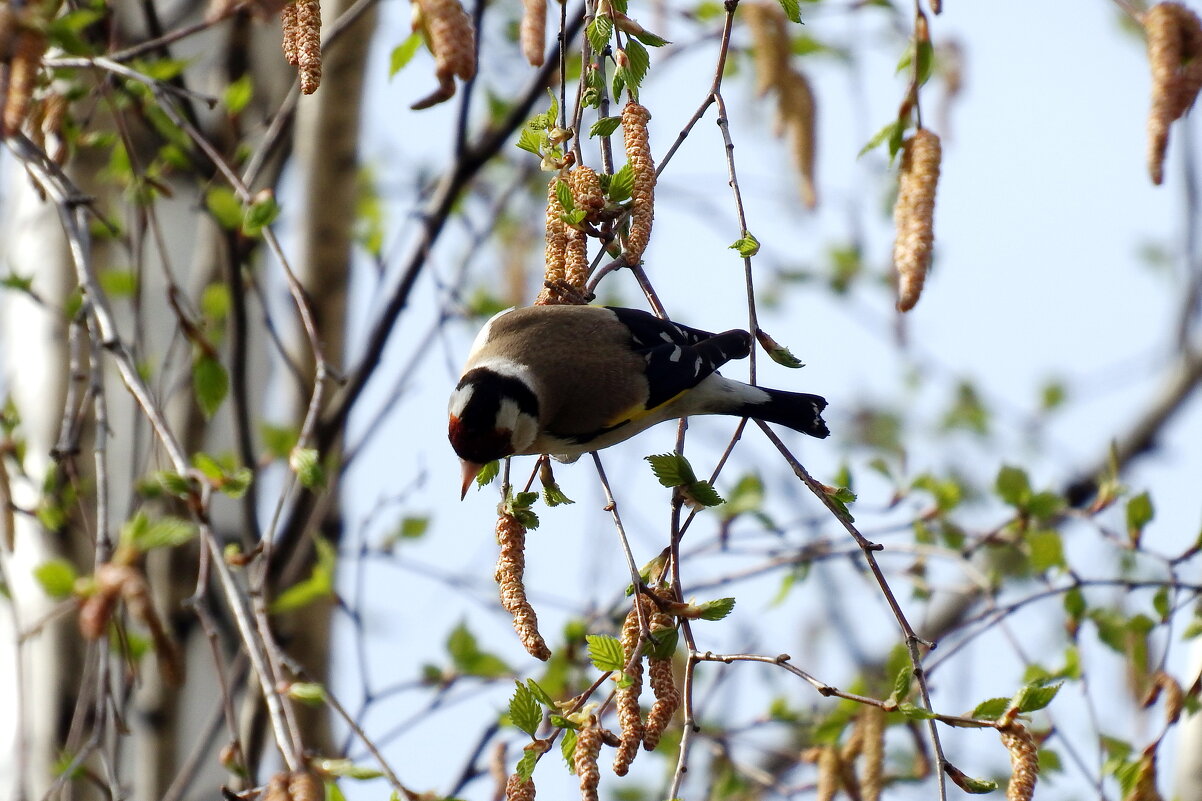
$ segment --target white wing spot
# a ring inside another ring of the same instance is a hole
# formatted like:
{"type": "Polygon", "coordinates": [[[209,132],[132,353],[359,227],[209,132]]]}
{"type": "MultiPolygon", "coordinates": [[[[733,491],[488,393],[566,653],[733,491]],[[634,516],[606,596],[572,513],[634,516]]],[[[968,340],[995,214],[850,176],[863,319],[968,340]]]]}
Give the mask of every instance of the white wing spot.
{"type": "Polygon", "coordinates": [[[670,343],[674,341],[672,337],[666,332],[661,332],[660,337],[666,342],[670,343]]]}
{"type": "Polygon", "coordinates": [[[698,375],[703,365],[703,361],[699,356],[694,363],[694,376],[698,375]]]}
{"type": "Polygon", "coordinates": [[[676,346],[669,357],[669,361],[674,362],[679,362],[682,356],[682,350],[680,346],[676,346]]]}

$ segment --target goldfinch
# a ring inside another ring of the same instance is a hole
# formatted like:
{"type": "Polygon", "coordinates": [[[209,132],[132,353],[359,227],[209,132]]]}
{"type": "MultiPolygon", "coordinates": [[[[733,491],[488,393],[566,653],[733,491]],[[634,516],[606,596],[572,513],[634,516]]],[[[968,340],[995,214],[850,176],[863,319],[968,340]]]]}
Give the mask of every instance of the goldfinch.
{"type": "Polygon", "coordinates": [[[564,462],[620,442],[660,422],[704,413],[740,416],[776,423],[821,439],[830,435],[821,413],[828,403],[820,396],[757,387],[723,377],[715,371],[728,361],[750,355],[751,334],[737,329],[715,334],[683,326],[642,311],[622,308],[570,305],[551,305],[509,309],[491,317],[477,336],[449,403],[449,439],[463,466],[462,497],[484,464],[509,455],[548,454],[564,462]]]}

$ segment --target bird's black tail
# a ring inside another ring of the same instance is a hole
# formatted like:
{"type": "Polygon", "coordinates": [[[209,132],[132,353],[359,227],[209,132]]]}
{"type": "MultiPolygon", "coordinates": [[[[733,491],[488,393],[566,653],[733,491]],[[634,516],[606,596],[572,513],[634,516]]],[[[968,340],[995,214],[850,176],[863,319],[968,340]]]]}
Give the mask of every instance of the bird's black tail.
{"type": "Polygon", "coordinates": [[[821,414],[827,403],[825,399],[816,395],[783,391],[761,387],[756,387],[770,397],[766,402],[747,404],[746,411],[747,415],[771,423],[776,423],[817,438],[826,438],[830,432],[821,414]]]}

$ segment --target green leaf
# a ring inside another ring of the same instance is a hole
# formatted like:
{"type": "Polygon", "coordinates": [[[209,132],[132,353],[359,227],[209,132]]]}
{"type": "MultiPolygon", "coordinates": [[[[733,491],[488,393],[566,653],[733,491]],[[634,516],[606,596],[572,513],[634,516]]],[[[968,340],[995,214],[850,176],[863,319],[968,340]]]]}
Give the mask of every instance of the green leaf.
{"type": "Polygon", "coordinates": [[[983,794],[993,792],[999,787],[997,781],[976,778],[969,776],[949,763],[944,767],[950,779],[962,790],[970,794],[983,794]]]}
{"type": "Polygon", "coordinates": [[[243,216],[243,206],[231,188],[223,186],[215,186],[206,194],[206,206],[220,226],[228,230],[236,230],[240,228],[243,216]]]}
{"type": "Polygon", "coordinates": [[[1024,538],[1029,549],[1032,569],[1039,572],[1056,567],[1065,567],[1066,563],[1064,557],[1062,541],[1059,532],[1052,530],[1029,531],[1024,538]]]}
{"type": "Polygon", "coordinates": [[[77,576],[74,566],[64,559],[56,558],[40,564],[34,568],[33,573],[34,577],[46,594],[52,598],[61,599],[71,596],[74,590],[74,586],[77,576]]]}
{"type": "Polygon", "coordinates": [[[634,176],[632,165],[628,162],[610,178],[608,195],[610,200],[615,203],[621,203],[630,198],[633,187],[634,176]]]}
{"type": "Polygon", "coordinates": [[[736,603],[736,599],[732,597],[725,597],[702,603],[696,607],[699,611],[698,617],[703,620],[712,621],[720,620],[728,616],[733,610],[736,603]]]}
{"type": "Polygon", "coordinates": [[[561,742],[560,750],[562,757],[568,765],[570,770],[574,770],[574,753],[577,740],[577,732],[573,729],[565,729],[561,742]]]}
{"type": "Polygon", "coordinates": [[[673,453],[666,453],[644,457],[650,464],[654,474],[661,484],[666,487],[673,487],[690,485],[697,481],[696,476],[686,458],[679,454],[673,453]]]}
{"type": "Polygon", "coordinates": [[[201,310],[205,317],[215,321],[227,319],[231,305],[229,287],[223,283],[210,283],[203,290],[199,304],[201,310]]]}
{"type": "Polygon", "coordinates": [[[532,691],[525,685],[519,682],[515,682],[516,686],[515,692],[509,703],[509,718],[517,728],[533,737],[542,720],[542,713],[541,708],[532,691]]]}
{"type": "Polygon", "coordinates": [[[541,687],[533,678],[527,678],[526,683],[534,698],[541,704],[549,708],[556,708],[555,702],[548,692],[541,687]]]}
{"type": "Polygon", "coordinates": [[[251,237],[256,237],[260,235],[263,229],[273,223],[280,213],[280,208],[272,192],[266,191],[256,196],[255,200],[247,207],[242,220],[241,231],[244,236],[251,237]]]}
{"type": "Polygon", "coordinates": [[[120,537],[121,543],[132,547],[141,552],[160,547],[174,547],[191,541],[197,534],[197,527],[190,521],[175,517],[165,517],[149,522],[145,514],[140,511],[123,526],[120,537]]]}
{"type": "Polygon", "coordinates": [[[191,479],[174,471],[158,471],[151,475],[151,479],[159,484],[164,492],[175,497],[184,498],[188,497],[194,489],[191,479]]]}
{"type": "Polygon", "coordinates": [[[914,675],[914,671],[912,665],[908,663],[900,668],[896,674],[891,693],[888,700],[898,704],[904,702],[910,695],[914,675]]]}
{"type": "Polygon", "coordinates": [[[610,136],[614,133],[620,124],[621,120],[621,116],[611,116],[598,119],[590,128],[589,135],[591,137],[602,136],[600,137],[610,136]]]}
{"type": "Polygon", "coordinates": [[[311,448],[294,448],[289,457],[289,466],[297,476],[301,485],[308,489],[324,486],[326,482],[325,470],[320,461],[318,451],[311,448]]]}
{"type": "Polygon", "coordinates": [[[515,143],[518,148],[526,151],[541,157],[541,149],[544,137],[535,131],[528,128],[524,128],[519,132],[518,141],[515,143]]]}
{"type": "Polygon", "coordinates": [[[422,38],[419,31],[415,31],[392,50],[390,56],[389,78],[393,77],[405,67],[416,53],[421,44],[422,38]]]}
{"type": "Polygon", "coordinates": [[[288,696],[309,706],[317,707],[325,703],[327,696],[324,686],[320,683],[308,682],[294,682],[288,686],[288,696]]]}
{"type": "Polygon", "coordinates": [[[576,503],[565,494],[557,483],[552,483],[543,486],[543,494],[544,500],[548,507],[554,507],[560,505],[568,505],[576,503]]]}
{"type": "Polygon", "coordinates": [[[229,389],[229,377],[224,367],[216,358],[200,352],[193,363],[193,387],[198,406],[206,419],[211,419],[226,397],[229,389]]]}
{"type": "Polygon", "coordinates": [[[647,30],[643,30],[642,32],[634,34],[635,38],[642,43],[650,47],[663,47],[671,42],[647,30]]]}
{"type": "Polygon", "coordinates": [[[805,366],[787,347],[777,344],[777,346],[772,348],[767,349],[768,356],[775,362],[790,369],[798,369],[805,366]]]}
{"type": "Polygon", "coordinates": [[[1153,607],[1162,622],[1167,622],[1171,612],[1171,607],[1168,587],[1161,587],[1155,593],[1152,600],[1153,607]]]}
{"type": "Polygon", "coordinates": [[[1010,698],[1005,698],[998,697],[988,699],[977,705],[971,713],[970,717],[982,720],[997,720],[1005,713],[1010,706],[1010,698]]]}
{"type": "Polygon", "coordinates": [[[224,93],[223,101],[229,114],[235,116],[245,109],[253,95],[253,82],[249,74],[245,74],[228,85],[224,93]]]}
{"type": "Polygon", "coordinates": [[[565,180],[559,179],[556,183],[555,191],[556,197],[560,205],[565,212],[570,212],[575,208],[573,199],[570,188],[565,180]]]}
{"type": "Polygon", "coordinates": [[[779,3],[787,18],[792,22],[802,24],[800,13],[800,0],[778,0],[779,3]]]}
{"type": "Polygon", "coordinates": [[[1050,685],[1047,680],[1041,679],[1026,685],[1018,691],[1011,701],[1011,706],[1020,712],[1027,713],[1044,708],[1050,704],[1063,685],[1061,681],[1050,685]]]}
{"type": "Polygon", "coordinates": [[[131,270],[105,269],[98,274],[98,282],[105,293],[114,298],[131,298],[136,294],[138,287],[137,275],[131,270]]]}
{"type": "Polygon", "coordinates": [[[613,29],[613,22],[610,16],[602,14],[596,17],[586,30],[586,35],[594,53],[601,53],[608,45],[613,29]]]}
{"type": "Polygon", "coordinates": [[[1126,507],[1126,519],[1128,534],[1132,542],[1138,544],[1143,532],[1144,527],[1154,518],[1154,508],[1148,492],[1144,492],[1128,500],[1126,507]]]}
{"type": "Polygon", "coordinates": [[[370,780],[384,776],[378,769],[357,765],[349,758],[322,758],[315,760],[314,766],[323,773],[334,776],[359,780],[370,780]]]}
{"type": "Polygon", "coordinates": [[[598,670],[607,671],[620,671],[624,669],[625,661],[621,644],[617,638],[606,635],[587,635],[588,651],[591,662],[598,670]]]}
{"type": "Polygon", "coordinates": [[[905,702],[898,705],[898,710],[909,720],[926,720],[934,717],[934,713],[928,709],[922,708],[908,702],[905,702]]]}
{"type": "Polygon", "coordinates": [[[638,40],[627,39],[625,51],[628,59],[628,67],[626,71],[625,80],[627,84],[636,90],[640,87],[649,69],[650,60],[648,51],[638,40]]]}
{"type": "Polygon", "coordinates": [[[735,249],[742,258],[749,258],[756,255],[760,249],[760,243],[756,237],[749,231],[744,231],[742,237],[727,247],[730,249],[735,249]]]}
{"type": "Polygon", "coordinates": [[[893,120],[885,125],[875,133],[861,149],[857,155],[857,158],[861,157],[886,142],[890,142],[891,158],[897,150],[891,144],[896,140],[899,144],[906,128],[901,120],[893,120]]]}
{"type": "Polygon", "coordinates": [[[495,460],[484,465],[476,477],[475,481],[479,489],[491,483],[499,474],[500,470],[500,464],[499,460],[495,460]]]}
{"type": "Polygon", "coordinates": [[[674,655],[679,641],[679,634],[676,628],[672,627],[653,629],[649,642],[645,647],[645,652],[650,658],[661,659],[669,659],[674,655]]]}
{"type": "Polygon", "coordinates": [[[703,507],[710,508],[723,504],[724,500],[708,481],[699,480],[682,487],[682,494],[685,501],[693,508],[703,507]]]}
{"type": "Polygon", "coordinates": [[[448,636],[447,649],[456,670],[462,675],[490,679],[511,675],[513,672],[503,660],[493,654],[479,650],[476,638],[468,629],[465,622],[461,622],[448,636]]]}
{"type": "Polygon", "coordinates": [[[1064,609],[1071,619],[1075,621],[1080,621],[1083,617],[1087,608],[1085,599],[1083,594],[1079,588],[1073,587],[1066,592],[1064,598],[1064,609]]]}
{"type": "Polygon", "coordinates": [[[727,502],[720,511],[724,520],[730,520],[741,514],[758,511],[762,508],[765,496],[763,482],[757,474],[750,473],[741,477],[730,491],[727,502]]]}
{"type": "Polygon", "coordinates": [[[333,597],[336,554],[334,546],[326,539],[319,537],[315,540],[316,550],[316,562],[308,578],[301,581],[284,590],[274,601],[270,607],[271,612],[277,614],[301,608],[321,599],[333,597]]]}
{"type": "Polygon", "coordinates": [[[504,504],[505,511],[515,516],[526,529],[536,529],[539,525],[539,519],[530,507],[538,500],[539,494],[535,492],[519,492],[515,495],[511,495],[504,504]]]}
{"type": "Polygon", "coordinates": [[[1030,496],[1031,492],[1029,480],[1025,471],[1021,468],[1010,466],[1003,466],[999,471],[995,483],[995,490],[999,497],[1004,503],[1019,508],[1023,507],[1030,496]]]}

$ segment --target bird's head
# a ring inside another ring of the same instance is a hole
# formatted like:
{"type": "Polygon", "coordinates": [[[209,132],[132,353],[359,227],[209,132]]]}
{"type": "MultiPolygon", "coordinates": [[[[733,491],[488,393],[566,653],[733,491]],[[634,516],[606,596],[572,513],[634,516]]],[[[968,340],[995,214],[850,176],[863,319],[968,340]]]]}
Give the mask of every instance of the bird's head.
{"type": "Polygon", "coordinates": [[[477,366],[465,373],[450,397],[448,437],[462,464],[463,472],[462,498],[473,480],[486,463],[521,452],[535,440],[539,426],[539,406],[537,397],[522,369],[504,370],[499,366],[477,366]]]}

